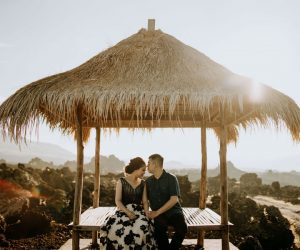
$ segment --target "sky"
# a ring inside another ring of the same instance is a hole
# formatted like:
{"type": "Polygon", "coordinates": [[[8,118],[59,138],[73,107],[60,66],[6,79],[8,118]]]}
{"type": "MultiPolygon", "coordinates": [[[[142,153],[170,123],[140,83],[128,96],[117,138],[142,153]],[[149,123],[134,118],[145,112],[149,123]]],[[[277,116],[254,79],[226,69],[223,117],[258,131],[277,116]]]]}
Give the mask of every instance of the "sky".
{"type": "MultiPolygon", "coordinates": [[[[148,18],[156,18],[156,27],[200,51],[232,71],[251,78],[258,82],[266,84],[284,93],[292,98],[300,106],[300,92],[298,88],[300,81],[300,0],[191,0],[187,1],[177,0],[153,0],[149,1],[139,0],[102,0],[0,0],[0,103],[21,87],[41,78],[71,69],[83,63],[93,56],[146,27],[148,18]]],[[[119,134],[103,134],[101,138],[101,154],[106,155],[113,154],[126,161],[138,155],[146,159],[151,153],[161,153],[167,161],[178,161],[187,165],[200,166],[201,159],[200,136],[200,129],[156,129],[151,134],[138,131],[133,134],[122,128],[119,134]]],[[[238,144],[228,146],[227,159],[231,161],[238,167],[245,170],[251,169],[262,170],[266,169],[285,170],[300,170],[300,145],[293,142],[286,129],[278,131],[273,128],[258,128],[240,132],[238,144]]],[[[76,154],[76,144],[72,138],[61,135],[59,131],[49,131],[46,125],[40,125],[38,136],[33,133],[30,140],[57,144],[76,154]]],[[[217,167],[219,160],[219,143],[210,129],[207,136],[208,158],[208,167],[217,167]]],[[[94,156],[94,135],[85,147],[85,155],[94,156]]]]}

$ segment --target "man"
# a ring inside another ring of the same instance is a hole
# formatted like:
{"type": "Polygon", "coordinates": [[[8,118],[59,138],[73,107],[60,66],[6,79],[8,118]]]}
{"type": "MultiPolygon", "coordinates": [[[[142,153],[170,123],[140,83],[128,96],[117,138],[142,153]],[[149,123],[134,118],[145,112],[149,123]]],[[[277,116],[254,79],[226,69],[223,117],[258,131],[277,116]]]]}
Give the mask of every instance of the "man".
{"type": "Polygon", "coordinates": [[[158,245],[158,249],[163,250],[173,250],[180,249],[182,242],[184,239],[187,232],[187,224],[186,224],[182,209],[179,203],[180,191],[178,181],[175,175],[166,172],[163,168],[163,157],[158,154],[154,154],[149,157],[148,166],[148,172],[152,174],[152,176],[148,177],[146,181],[146,185],[149,203],[152,211],[147,213],[148,217],[154,220],[154,224],[155,230],[154,234],[158,245]],[[169,225],[174,227],[175,232],[169,245],[167,230],[169,225]]]}

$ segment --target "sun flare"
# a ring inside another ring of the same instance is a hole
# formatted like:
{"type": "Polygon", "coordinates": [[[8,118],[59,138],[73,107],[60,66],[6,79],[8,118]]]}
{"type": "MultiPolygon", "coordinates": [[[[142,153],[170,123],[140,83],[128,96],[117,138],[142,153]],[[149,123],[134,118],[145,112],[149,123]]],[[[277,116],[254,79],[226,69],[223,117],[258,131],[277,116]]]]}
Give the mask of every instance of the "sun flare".
{"type": "Polygon", "coordinates": [[[256,81],[252,81],[251,84],[250,92],[249,94],[251,101],[255,102],[258,103],[256,102],[261,102],[263,98],[263,89],[261,84],[256,81]]]}

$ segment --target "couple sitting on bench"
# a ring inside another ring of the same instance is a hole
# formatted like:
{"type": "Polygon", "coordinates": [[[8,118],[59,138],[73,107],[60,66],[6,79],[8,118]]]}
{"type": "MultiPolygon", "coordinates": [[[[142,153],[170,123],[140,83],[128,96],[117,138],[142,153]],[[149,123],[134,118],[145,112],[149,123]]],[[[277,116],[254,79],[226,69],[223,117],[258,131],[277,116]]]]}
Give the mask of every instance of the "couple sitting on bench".
{"type": "Polygon", "coordinates": [[[142,178],[146,170],[146,165],[142,158],[137,157],[129,161],[131,162],[125,168],[125,177],[120,178],[116,186],[116,192],[115,201],[118,208],[115,214],[107,218],[100,232],[100,243],[101,249],[159,249],[166,250],[170,249],[175,250],[180,248],[187,232],[187,225],[180,205],[178,199],[180,192],[178,181],[176,176],[166,172],[163,168],[163,157],[158,154],[150,155],[147,167],[152,176],[148,177],[145,182],[142,178]],[[168,226],[172,226],[175,232],[170,243],[167,235],[168,226]],[[148,200],[150,204],[151,212],[149,210],[148,200]]]}

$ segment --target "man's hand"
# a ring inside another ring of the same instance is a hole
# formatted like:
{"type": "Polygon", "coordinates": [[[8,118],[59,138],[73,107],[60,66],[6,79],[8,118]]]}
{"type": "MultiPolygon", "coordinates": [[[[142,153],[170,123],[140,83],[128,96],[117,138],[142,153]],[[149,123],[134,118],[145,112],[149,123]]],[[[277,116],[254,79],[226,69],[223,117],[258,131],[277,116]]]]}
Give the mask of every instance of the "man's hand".
{"type": "Polygon", "coordinates": [[[158,211],[149,211],[147,215],[148,218],[153,219],[159,216],[159,215],[158,211]]]}

